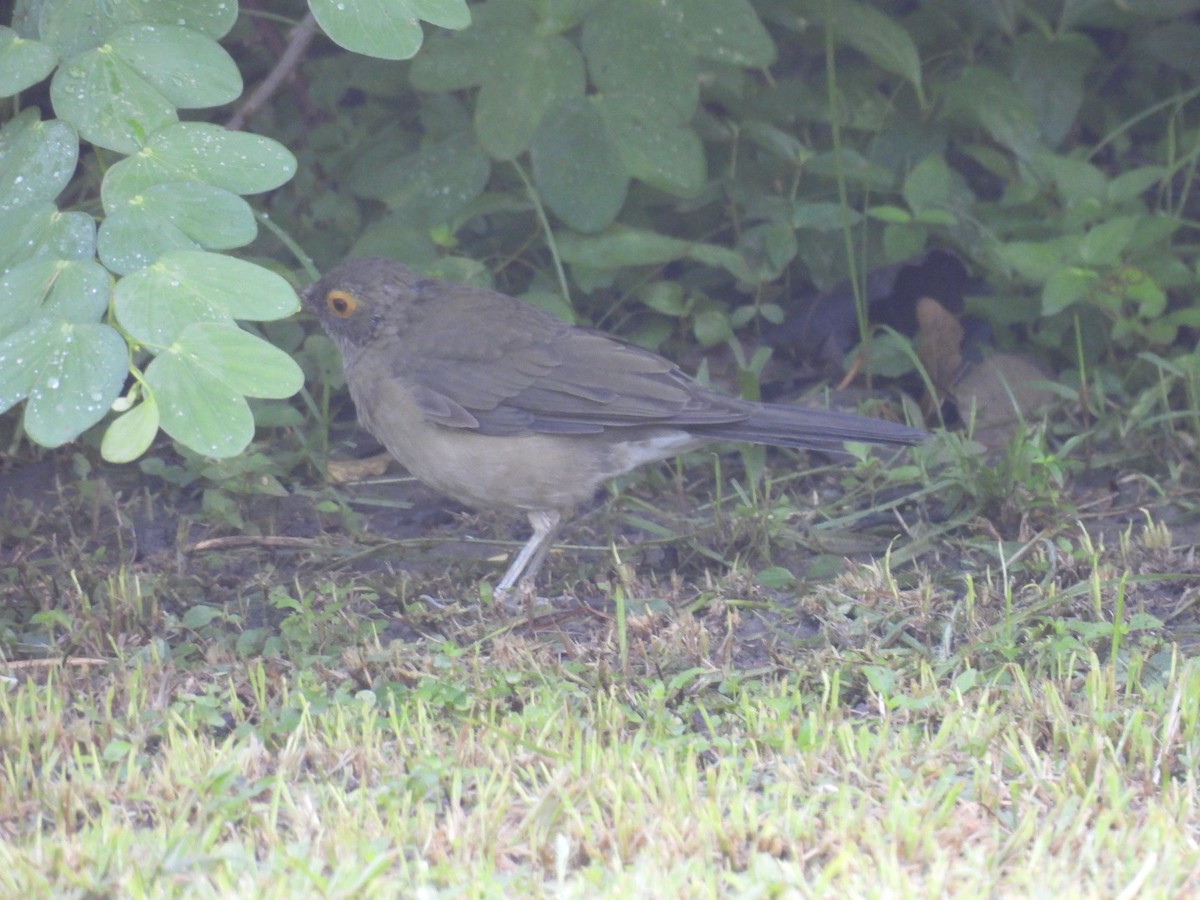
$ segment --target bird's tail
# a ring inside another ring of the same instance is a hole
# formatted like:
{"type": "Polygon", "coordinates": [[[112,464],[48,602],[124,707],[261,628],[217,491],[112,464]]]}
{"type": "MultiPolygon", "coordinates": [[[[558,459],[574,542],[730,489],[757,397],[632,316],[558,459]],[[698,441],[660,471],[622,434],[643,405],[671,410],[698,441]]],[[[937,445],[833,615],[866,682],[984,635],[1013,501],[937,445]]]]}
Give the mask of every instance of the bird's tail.
{"type": "Polygon", "coordinates": [[[869,418],[848,413],[784,404],[752,404],[747,418],[741,421],[693,427],[692,431],[719,440],[728,440],[804,449],[840,452],[844,443],[850,441],[896,445],[913,445],[929,437],[926,431],[880,419],[869,418]]]}

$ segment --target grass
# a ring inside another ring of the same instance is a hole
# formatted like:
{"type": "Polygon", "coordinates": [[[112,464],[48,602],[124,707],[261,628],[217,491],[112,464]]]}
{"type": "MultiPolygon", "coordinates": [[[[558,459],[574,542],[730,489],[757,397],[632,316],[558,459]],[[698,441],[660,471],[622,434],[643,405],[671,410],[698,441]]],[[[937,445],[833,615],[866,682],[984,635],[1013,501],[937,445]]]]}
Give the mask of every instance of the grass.
{"type": "MultiPolygon", "coordinates": [[[[11,500],[0,537],[0,644],[9,660],[0,670],[0,894],[7,896],[876,896],[1186,896],[1199,890],[1200,665],[1192,657],[1200,571],[1166,519],[1179,516],[1139,494],[1094,513],[1077,462],[1053,454],[1037,434],[988,465],[957,438],[928,448],[910,464],[792,472],[752,489],[726,486],[707,503],[695,466],[633,482],[565,537],[596,555],[563,554],[550,569],[569,597],[512,613],[487,604],[488,590],[464,589],[463,561],[427,560],[419,571],[390,573],[383,553],[319,555],[245,549],[143,558],[129,551],[147,516],[183,540],[205,509],[187,513],[86,476],[30,510],[11,500]],[[577,561],[613,582],[571,579],[577,561]],[[698,499],[673,511],[671,495],[698,499]]],[[[240,494],[229,509],[242,522],[275,522],[279,511],[240,494]]],[[[421,527],[445,545],[461,521],[421,527]]],[[[369,541],[377,520],[356,521],[356,546],[369,541]]],[[[1180,477],[1169,495],[1186,508],[1190,490],[1180,477]]]]}
{"type": "Polygon", "coordinates": [[[760,680],[697,670],[676,684],[588,686],[568,667],[502,668],[477,653],[435,653],[414,662],[395,654],[382,668],[397,678],[373,690],[347,690],[345,673],[302,673],[254,660],[203,681],[153,662],[99,672],[63,668],[0,693],[4,754],[0,887],[7,894],[286,896],[391,896],[423,889],[475,895],[708,895],[796,891],[803,895],[1065,894],[1102,896],[1191,893],[1198,884],[1196,820],[1200,667],[1175,657],[1163,681],[1150,689],[1123,688],[1118,672],[1092,655],[1063,665],[1063,675],[1030,683],[1015,666],[988,684],[972,669],[943,685],[926,669],[911,682],[847,707],[835,677],[816,695],[785,679],[760,680]]]}

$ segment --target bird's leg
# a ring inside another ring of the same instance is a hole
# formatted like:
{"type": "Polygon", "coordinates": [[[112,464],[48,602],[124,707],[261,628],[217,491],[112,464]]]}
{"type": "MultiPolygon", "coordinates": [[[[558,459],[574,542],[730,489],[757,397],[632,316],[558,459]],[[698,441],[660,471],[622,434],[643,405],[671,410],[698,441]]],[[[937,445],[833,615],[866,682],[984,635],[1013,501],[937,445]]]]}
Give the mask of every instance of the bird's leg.
{"type": "Polygon", "coordinates": [[[523,576],[533,579],[543,563],[561,519],[561,512],[557,510],[539,510],[529,512],[528,517],[533,529],[533,534],[515,557],[495,590],[506,592],[512,589],[523,576]]]}

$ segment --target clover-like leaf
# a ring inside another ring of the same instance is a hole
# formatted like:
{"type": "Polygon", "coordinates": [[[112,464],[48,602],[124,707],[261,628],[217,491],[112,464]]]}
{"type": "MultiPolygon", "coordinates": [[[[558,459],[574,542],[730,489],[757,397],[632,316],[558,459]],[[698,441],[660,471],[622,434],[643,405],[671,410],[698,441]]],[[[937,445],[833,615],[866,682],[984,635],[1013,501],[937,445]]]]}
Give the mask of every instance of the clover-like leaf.
{"type": "Polygon", "coordinates": [[[235,62],[218,43],[204,34],[176,25],[146,25],[128,26],[113,34],[107,43],[114,53],[120,56],[168,101],[178,108],[197,108],[221,105],[237,98],[242,93],[242,79],[235,62]]]}
{"type": "Polygon", "coordinates": [[[534,136],[531,148],[531,158],[535,181],[547,205],[570,226],[580,231],[592,232],[601,230],[613,221],[623,206],[628,184],[628,176],[601,116],[589,99],[580,97],[562,102],[545,117],[534,136]]]}
{"type": "Polygon", "coordinates": [[[262,136],[230,131],[212,124],[187,122],[169,126],[155,133],[142,149],[108,169],[101,185],[101,196],[106,209],[113,209],[155,184],[165,182],[201,182],[217,186],[237,194],[252,194],[274,189],[290,179],[296,170],[296,159],[282,144],[262,136]]]}
{"type": "Polygon", "coordinates": [[[662,117],[674,122],[688,121],[694,113],[699,100],[699,78],[694,53],[681,40],[680,27],[663,5],[643,3],[639,0],[617,0],[598,9],[586,18],[581,37],[583,52],[587,60],[589,76],[602,96],[621,95],[638,98],[645,118],[662,117]]]}
{"type": "Polygon", "coordinates": [[[0,412],[26,397],[25,428],[31,439],[44,446],[55,447],[73,439],[104,416],[121,389],[128,371],[128,350],[124,341],[114,329],[99,323],[82,323],[42,317],[0,341],[0,412]]]}
{"type": "Polygon", "coordinates": [[[48,255],[42,255],[21,262],[0,276],[0,337],[9,334],[44,316],[71,322],[97,322],[106,310],[110,291],[110,275],[93,260],[67,261],[48,255]]]}
{"type": "Polygon", "coordinates": [[[98,48],[84,52],[58,68],[51,82],[51,98],[56,114],[74,124],[82,137],[99,146],[126,154],[135,152],[142,147],[151,133],[177,120],[176,108],[124,59],[110,49],[98,48]]]}
{"type": "Polygon", "coordinates": [[[30,108],[21,112],[0,129],[0,210],[40,200],[52,200],[65,188],[75,170],[78,154],[78,138],[73,128],[62,120],[40,121],[36,108],[30,108]]]}
{"type": "Polygon", "coordinates": [[[296,392],[303,383],[303,374],[294,360],[283,351],[233,325],[203,323],[190,325],[150,363],[144,378],[159,407],[160,425],[166,433],[195,451],[218,459],[240,453],[253,437],[254,421],[245,396],[283,398],[296,392]]]}
{"type": "Polygon", "coordinates": [[[505,160],[514,158],[529,147],[535,130],[547,112],[562,99],[583,96],[585,85],[584,62],[579,52],[571,42],[558,35],[543,37],[533,33],[528,33],[509,43],[503,62],[481,86],[477,99],[474,122],[480,143],[493,158],[505,160]]]}
{"type": "Polygon", "coordinates": [[[126,274],[151,263],[163,253],[175,249],[229,249],[245,245],[256,237],[257,227],[252,210],[242,198],[221,188],[206,184],[187,182],[154,184],[110,213],[98,231],[98,251],[106,266],[119,274],[126,274]]]}
{"type": "Polygon", "coordinates": [[[658,189],[681,196],[693,196],[704,188],[707,177],[707,165],[703,145],[695,131],[688,125],[676,123],[670,115],[654,115],[634,94],[613,94],[596,97],[593,103],[603,118],[612,145],[616,147],[626,173],[658,189]]]}
{"type": "Polygon", "coordinates": [[[41,81],[49,75],[57,63],[57,57],[53,49],[40,41],[23,38],[10,28],[0,26],[0,97],[11,96],[41,81]]]}
{"type": "Polygon", "coordinates": [[[160,419],[157,403],[153,396],[147,396],[144,400],[114,419],[105,431],[100,447],[102,458],[113,463],[125,463],[137,459],[148,449],[160,427],[160,419]]]}
{"type": "Polygon", "coordinates": [[[156,262],[120,279],[114,291],[114,305],[117,319],[133,339],[153,347],[165,347],[173,343],[184,329],[196,323],[232,324],[237,319],[259,321],[278,319],[293,313],[298,307],[298,299],[293,288],[279,275],[251,263],[218,254],[177,250],[163,254],[156,262]]]}
{"type": "Polygon", "coordinates": [[[196,452],[215,458],[225,458],[239,454],[252,439],[254,430],[253,416],[243,395],[227,385],[188,355],[167,349],[156,357],[146,369],[145,380],[158,405],[161,428],[170,436],[196,452]]]}

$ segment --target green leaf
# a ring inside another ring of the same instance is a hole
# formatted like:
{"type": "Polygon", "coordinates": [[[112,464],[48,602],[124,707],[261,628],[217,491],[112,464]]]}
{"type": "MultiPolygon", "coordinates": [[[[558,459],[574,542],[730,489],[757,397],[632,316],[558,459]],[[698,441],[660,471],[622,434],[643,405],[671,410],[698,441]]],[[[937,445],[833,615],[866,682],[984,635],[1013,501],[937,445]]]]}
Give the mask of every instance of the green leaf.
{"type": "Polygon", "coordinates": [[[218,43],[203,34],[175,25],[136,25],[122,29],[111,36],[107,44],[169,102],[178,108],[197,108],[221,105],[237,98],[242,93],[242,78],[234,61],[218,43]]]}
{"type": "Polygon", "coordinates": [[[535,131],[547,112],[562,100],[583,96],[585,85],[584,64],[579,52],[570,41],[555,34],[545,38],[529,32],[506,44],[503,61],[482,84],[477,98],[474,123],[480,144],[495,159],[512,160],[529,147],[535,131]]]}
{"type": "Polygon", "coordinates": [[[561,294],[553,291],[545,290],[532,290],[521,295],[521,299],[526,302],[550,313],[570,324],[575,324],[577,320],[574,310],[561,294]]]}
{"type": "Polygon", "coordinates": [[[565,263],[594,269],[614,269],[645,265],[660,265],[686,256],[692,248],[692,243],[643,229],[615,226],[601,234],[593,236],[562,234],[559,239],[559,252],[565,263]]]}
{"type": "Polygon", "coordinates": [[[856,49],[881,68],[908,80],[920,95],[922,91],[920,59],[916,46],[908,32],[892,17],[866,4],[847,0],[838,0],[828,6],[831,17],[830,24],[835,30],[835,39],[856,49]]]}
{"type": "Polygon", "coordinates": [[[509,47],[523,40],[538,28],[533,6],[525,0],[493,0],[473,8],[473,26],[453,34],[434,34],[424,51],[412,61],[411,74],[413,86],[422,91],[454,91],[485,83],[497,70],[505,65],[504,59],[509,47]]]}
{"type": "Polygon", "coordinates": [[[9,334],[42,317],[74,322],[94,322],[99,320],[107,308],[111,284],[109,274],[94,261],[66,261],[52,256],[42,255],[21,262],[0,276],[0,295],[4,301],[0,306],[0,336],[9,334]]]}
{"type": "Polygon", "coordinates": [[[1136,304],[1138,317],[1152,321],[1160,319],[1166,311],[1167,301],[1166,294],[1148,273],[1135,267],[1125,267],[1119,272],[1125,299],[1136,304]]]}
{"type": "Polygon", "coordinates": [[[624,96],[626,107],[637,101],[641,118],[648,121],[659,119],[680,123],[690,120],[699,102],[699,82],[695,55],[680,39],[680,30],[665,7],[636,0],[617,0],[603,6],[588,16],[582,30],[582,47],[591,80],[602,96],[624,96]]]}
{"type": "Polygon", "coordinates": [[[593,103],[603,118],[611,141],[616,146],[625,171],[630,175],[660,190],[680,196],[694,196],[704,188],[707,178],[707,163],[703,145],[695,131],[690,126],[673,124],[670,119],[648,114],[646,105],[633,95],[614,94],[594,98],[593,103]]]}
{"type": "Polygon", "coordinates": [[[1014,270],[1019,276],[1032,283],[1046,282],[1068,259],[1077,258],[1078,236],[1064,236],[1040,242],[1028,241],[1014,241],[999,245],[996,250],[1002,262],[1014,270]]]}
{"type": "Polygon", "coordinates": [[[688,313],[689,307],[684,298],[683,288],[678,282],[670,281],[657,281],[645,287],[639,294],[639,298],[647,307],[665,315],[673,317],[683,317],[688,313]]]}
{"type": "Polygon", "coordinates": [[[133,339],[153,347],[164,347],[174,342],[185,328],[196,323],[232,324],[235,319],[264,321],[282,318],[298,309],[298,299],[292,287],[280,276],[257,265],[223,255],[189,251],[170,251],[159,258],[156,262],[121,279],[114,290],[114,306],[117,319],[133,339]]]}
{"type": "Polygon", "coordinates": [[[153,135],[144,148],[109,168],[102,181],[101,196],[106,209],[113,209],[155,184],[163,182],[204,182],[238,194],[252,194],[274,189],[288,181],[296,171],[296,158],[281,144],[268,138],[242,132],[232,132],[215,125],[188,122],[169,126],[153,135]]]}
{"type": "Polygon", "coordinates": [[[161,429],[173,438],[198,453],[215,458],[227,458],[238,454],[249,444],[254,432],[253,417],[244,395],[225,384],[191,356],[182,353],[172,347],[159,354],[146,369],[145,381],[158,406],[161,429]]]}
{"type": "Polygon", "coordinates": [[[1040,134],[1047,146],[1054,147],[1062,143],[1071,131],[1085,96],[1085,80],[1100,55],[1091,39],[1080,33],[1065,33],[1051,37],[1038,29],[1031,29],[1015,39],[1013,49],[1013,79],[1031,104],[1040,134]]]}
{"type": "Polygon", "coordinates": [[[1146,218],[1142,216],[1120,216],[1098,224],[1087,232],[1079,244],[1079,260],[1085,264],[1096,266],[1112,266],[1119,264],[1123,252],[1134,237],[1139,227],[1146,218]]]}
{"type": "Polygon", "coordinates": [[[696,315],[693,324],[693,332],[702,346],[707,347],[712,347],[722,343],[731,338],[733,334],[728,315],[716,310],[705,310],[696,315]]]}
{"type": "Polygon", "coordinates": [[[776,50],[772,40],[749,0],[687,0],[683,2],[663,5],[678,19],[683,40],[698,56],[729,65],[742,67],[765,68],[775,62],[776,50]]]}
{"type": "Polygon", "coordinates": [[[1053,273],[1045,282],[1042,293],[1042,315],[1047,316],[1054,315],[1070,307],[1087,297],[1098,276],[1094,271],[1077,267],[1064,267],[1053,273]]]}
{"type": "Polygon", "coordinates": [[[902,190],[905,201],[913,212],[919,215],[926,210],[953,208],[960,205],[960,201],[970,202],[971,196],[960,176],[948,166],[941,154],[931,154],[920,160],[907,175],[902,190]]]}
{"type": "Polygon", "coordinates": [[[1082,207],[1087,210],[1098,210],[1107,195],[1109,178],[1099,169],[1086,161],[1045,151],[1038,151],[1031,160],[1031,167],[1038,178],[1052,180],[1064,203],[1069,208],[1082,207]]]}
{"type": "Polygon", "coordinates": [[[100,445],[101,456],[110,463],[126,463],[137,459],[148,449],[159,429],[160,421],[157,402],[150,396],[112,421],[106,430],[100,445]]]}
{"type": "Polygon", "coordinates": [[[947,106],[964,118],[978,123],[997,141],[1022,159],[1030,159],[1039,146],[1039,138],[1033,107],[1023,93],[1007,78],[996,70],[980,65],[965,68],[955,81],[946,88],[947,106]]]}
{"type": "Polygon", "coordinates": [[[612,222],[623,207],[628,183],[628,177],[602,119],[591,102],[583,97],[561,103],[545,117],[534,136],[531,148],[531,156],[534,179],[544,202],[569,226],[583,232],[599,231],[612,222]]]}
{"type": "Polygon", "coordinates": [[[176,340],[152,361],[144,377],[159,407],[161,427],[168,434],[195,451],[214,458],[225,458],[241,452],[253,437],[254,420],[244,396],[283,398],[294,393],[303,385],[303,375],[298,365],[284,352],[233,325],[199,323],[185,328],[176,340]]]}
{"type": "Polygon", "coordinates": [[[791,223],[792,227],[810,229],[821,231],[838,231],[845,227],[857,224],[863,218],[858,211],[834,202],[799,202],[794,206],[791,223]]]}
{"type": "Polygon", "coordinates": [[[282,399],[295,394],[303,385],[303,372],[293,358],[270,343],[235,326],[201,323],[187,327],[170,349],[174,354],[191,359],[194,364],[221,380],[223,384],[248,397],[282,399]]]}
{"type": "Polygon", "coordinates": [[[792,164],[801,164],[811,157],[812,151],[795,135],[767,122],[755,119],[751,119],[743,123],[740,130],[741,135],[778,158],[792,164]]]}
{"type": "Polygon", "coordinates": [[[231,30],[238,16],[238,4],[224,0],[141,0],[134,2],[83,0],[55,0],[41,4],[39,23],[40,37],[64,58],[98,46],[122,26],[138,24],[157,24],[186,27],[216,40],[222,38],[231,30]]]}
{"type": "Polygon", "coordinates": [[[229,249],[247,244],[257,236],[257,225],[251,208],[241,197],[215,186],[191,182],[156,184],[112,210],[99,229],[98,247],[101,258],[109,269],[119,274],[126,274],[149,264],[165,252],[175,249],[229,249]]]}
{"type": "Polygon", "coordinates": [[[361,196],[382,201],[392,208],[403,212],[406,223],[411,227],[430,227],[448,222],[462,209],[481,194],[487,183],[491,169],[490,162],[469,133],[463,132],[423,147],[414,153],[398,157],[381,168],[367,169],[352,172],[346,185],[361,196]]]}
{"type": "Polygon", "coordinates": [[[83,323],[41,318],[0,342],[0,410],[6,410],[27,395],[24,423],[29,437],[43,446],[56,447],[73,439],[104,416],[122,388],[128,369],[128,350],[124,341],[114,329],[100,323],[83,323]]]}
{"type": "Polygon", "coordinates": [[[874,220],[895,225],[903,225],[913,222],[913,217],[910,212],[900,207],[891,205],[880,205],[871,207],[867,212],[868,217],[874,220]]]}
{"type": "Polygon", "coordinates": [[[0,270],[11,268],[19,262],[47,253],[66,259],[87,259],[95,256],[95,225],[92,217],[82,212],[60,213],[51,202],[33,202],[0,212],[0,270]]]}
{"type": "Polygon", "coordinates": [[[85,139],[99,146],[126,154],[134,153],[144,145],[150,134],[177,121],[175,106],[166,99],[125,60],[109,48],[96,48],[75,57],[58,68],[51,82],[51,99],[57,115],[71,122],[85,139]]]}
{"type": "Polygon", "coordinates": [[[311,11],[329,38],[348,50],[377,58],[397,60],[411,58],[421,46],[423,34],[419,23],[421,19],[443,27],[457,29],[465,28],[470,22],[470,12],[464,0],[310,0],[311,11]]]}
{"type": "Polygon", "coordinates": [[[1142,166],[1118,175],[1107,185],[1107,199],[1114,203],[1121,203],[1136,200],[1145,192],[1159,184],[1168,174],[1166,168],[1161,166],[1142,166]]]}
{"type": "Polygon", "coordinates": [[[43,80],[52,72],[57,63],[57,56],[51,47],[39,41],[22,38],[11,28],[0,26],[0,97],[11,96],[43,80]]]}
{"type": "Polygon", "coordinates": [[[73,128],[66,122],[59,120],[40,121],[35,107],[21,112],[0,129],[0,211],[39,200],[52,200],[66,187],[75,171],[78,157],[78,138],[73,128]]]}

